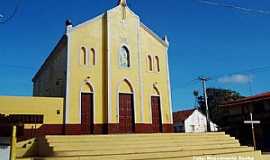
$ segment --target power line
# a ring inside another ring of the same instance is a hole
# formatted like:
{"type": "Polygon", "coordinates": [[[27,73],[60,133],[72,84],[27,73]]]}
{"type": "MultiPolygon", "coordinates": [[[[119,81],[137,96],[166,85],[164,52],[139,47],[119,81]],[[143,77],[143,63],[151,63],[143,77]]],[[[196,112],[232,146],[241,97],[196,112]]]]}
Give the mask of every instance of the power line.
{"type": "MultiPolygon", "coordinates": [[[[253,74],[258,73],[265,72],[270,70],[270,66],[265,66],[263,67],[258,67],[250,69],[239,71],[237,71],[229,73],[223,74],[212,76],[210,76],[209,81],[214,81],[218,80],[218,79],[226,76],[230,76],[238,74],[253,74]]],[[[180,87],[176,87],[179,89],[183,89],[188,87],[197,83],[198,78],[194,78],[196,79],[193,79],[187,82],[182,86],[180,87]]]]}
{"type": "Polygon", "coordinates": [[[185,88],[196,83],[197,79],[197,78],[194,79],[189,81],[184,84],[181,88],[185,88]]]}
{"type": "Polygon", "coordinates": [[[29,66],[15,65],[4,64],[0,64],[1,67],[10,68],[12,68],[20,70],[32,70],[37,69],[29,66]]]}
{"type": "Polygon", "coordinates": [[[216,80],[223,77],[228,76],[230,76],[238,74],[252,74],[259,73],[263,72],[268,71],[270,70],[270,66],[265,66],[263,67],[258,67],[250,69],[239,71],[229,73],[225,74],[218,75],[214,76],[211,77],[211,80],[216,80]]]}
{"type": "Polygon", "coordinates": [[[18,11],[22,0],[17,0],[15,7],[11,15],[6,18],[5,17],[4,15],[0,14],[0,24],[4,24],[8,22],[12,19],[14,18],[18,11]]]}
{"type": "Polygon", "coordinates": [[[248,13],[260,14],[265,15],[270,15],[270,11],[267,10],[255,9],[248,8],[242,7],[238,5],[232,4],[223,3],[215,1],[203,0],[194,0],[197,2],[203,4],[214,6],[226,8],[237,10],[248,13]]]}

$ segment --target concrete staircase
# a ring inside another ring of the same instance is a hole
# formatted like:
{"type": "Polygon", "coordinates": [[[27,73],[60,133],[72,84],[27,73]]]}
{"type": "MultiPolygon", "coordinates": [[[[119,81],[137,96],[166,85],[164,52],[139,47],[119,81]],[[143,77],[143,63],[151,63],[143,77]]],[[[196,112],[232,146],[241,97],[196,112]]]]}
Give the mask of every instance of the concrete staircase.
{"type": "Polygon", "coordinates": [[[207,156],[216,157],[230,157],[235,156],[250,157],[254,157],[254,160],[262,160],[260,151],[254,151],[253,147],[240,146],[239,142],[233,138],[223,133],[177,134],[173,134],[147,134],[101,135],[62,136],[47,136],[43,139],[37,140],[35,146],[37,146],[36,152],[28,155],[31,158],[21,158],[26,156],[24,154],[18,155],[18,159],[33,160],[152,160],[157,159],[180,160],[195,160],[195,157],[206,158],[207,156]]]}

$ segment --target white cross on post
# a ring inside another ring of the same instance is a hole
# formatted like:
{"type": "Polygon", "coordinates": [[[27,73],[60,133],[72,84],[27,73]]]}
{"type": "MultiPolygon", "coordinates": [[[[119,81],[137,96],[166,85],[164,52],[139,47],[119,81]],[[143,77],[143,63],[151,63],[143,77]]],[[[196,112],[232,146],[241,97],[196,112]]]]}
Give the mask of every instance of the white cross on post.
{"type": "Polygon", "coordinates": [[[245,124],[251,124],[252,130],[253,142],[254,148],[256,151],[256,140],[255,135],[254,124],[260,124],[260,121],[257,121],[253,120],[253,115],[254,114],[250,113],[250,120],[248,121],[244,121],[245,124]]]}

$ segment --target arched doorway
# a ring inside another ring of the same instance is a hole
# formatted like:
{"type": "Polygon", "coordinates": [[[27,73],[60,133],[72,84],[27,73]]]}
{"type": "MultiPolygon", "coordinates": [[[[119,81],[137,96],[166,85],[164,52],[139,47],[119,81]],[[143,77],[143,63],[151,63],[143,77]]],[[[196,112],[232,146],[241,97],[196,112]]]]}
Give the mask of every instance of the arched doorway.
{"type": "Polygon", "coordinates": [[[122,133],[133,133],[134,131],[135,124],[134,111],[134,96],[133,89],[130,82],[129,81],[125,79],[119,86],[118,90],[119,98],[119,132],[122,133]]]}
{"type": "Polygon", "coordinates": [[[93,133],[94,117],[94,105],[93,90],[92,86],[88,83],[87,83],[83,85],[81,89],[81,130],[82,134],[91,134],[93,133]]]}
{"type": "Polygon", "coordinates": [[[154,85],[151,98],[151,103],[152,119],[152,128],[154,133],[158,133],[162,132],[162,118],[161,109],[160,94],[157,88],[154,85]]]}

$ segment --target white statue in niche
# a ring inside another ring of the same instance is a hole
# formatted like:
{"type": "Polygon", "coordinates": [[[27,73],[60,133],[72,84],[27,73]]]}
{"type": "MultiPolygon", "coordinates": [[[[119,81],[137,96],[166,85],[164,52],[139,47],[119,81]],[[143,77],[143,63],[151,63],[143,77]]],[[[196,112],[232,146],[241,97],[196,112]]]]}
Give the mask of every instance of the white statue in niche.
{"type": "Polygon", "coordinates": [[[120,54],[120,66],[123,68],[127,68],[130,66],[129,62],[130,64],[129,59],[129,53],[126,47],[121,47],[120,54]]]}

